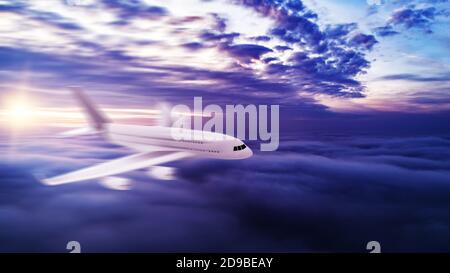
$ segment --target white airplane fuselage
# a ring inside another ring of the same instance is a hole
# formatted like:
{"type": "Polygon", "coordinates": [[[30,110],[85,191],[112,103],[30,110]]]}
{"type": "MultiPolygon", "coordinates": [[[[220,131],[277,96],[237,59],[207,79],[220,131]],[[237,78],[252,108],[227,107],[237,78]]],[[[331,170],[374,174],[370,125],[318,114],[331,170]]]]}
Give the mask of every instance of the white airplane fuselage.
{"type": "Polygon", "coordinates": [[[253,152],[241,140],[227,135],[211,132],[176,128],[157,126],[126,125],[121,124],[109,123],[104,126],[104,134],[107,140],[115,144],[128,147],[141,152],[147,152],[155,150],[178,151],[186,152],[198,156],[223,159],[244,159],[252,156],[253,152]]]}

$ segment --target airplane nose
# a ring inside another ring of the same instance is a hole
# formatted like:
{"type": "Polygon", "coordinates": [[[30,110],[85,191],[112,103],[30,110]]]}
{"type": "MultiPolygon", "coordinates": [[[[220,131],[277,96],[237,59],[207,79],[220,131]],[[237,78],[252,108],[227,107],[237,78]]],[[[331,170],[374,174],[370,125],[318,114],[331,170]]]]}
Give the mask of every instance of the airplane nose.
{"type": "Polygon", "coordinates": [[[253,156],[253,151],[249,148],[247,148],[246,151],[246,158],[248,158],[252,156],[253,156]]]}

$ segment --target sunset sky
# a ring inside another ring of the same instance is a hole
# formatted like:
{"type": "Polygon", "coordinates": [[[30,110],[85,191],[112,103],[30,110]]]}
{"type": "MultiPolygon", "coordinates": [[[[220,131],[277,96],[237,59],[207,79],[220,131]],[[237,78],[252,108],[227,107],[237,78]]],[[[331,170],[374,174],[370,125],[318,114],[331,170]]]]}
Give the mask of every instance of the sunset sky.
{"type": "Polygon", "coordinates": [[[436,112],[449,110],[449,28],[450,16],[447,1],[382,1],[378,4],[369,5],[366,1],[193,1],[105,1],[80,0],[76,1],[0,1],[0,10],[2,17],[0,26],[1,82],[2,93],[23,92],[32,97],[36,107],[54,107],[72,102],[63,89],[68,85],[82,85],[98,96],[101,102],[114,108],[152,108],[155,101],[164,100],[175,102],[192,100],[193,94],[221,102],[268,101],[272,104],[284,104],[308,108],[297,114],[306,116],[312,111],[353,112],[436,112]]]}

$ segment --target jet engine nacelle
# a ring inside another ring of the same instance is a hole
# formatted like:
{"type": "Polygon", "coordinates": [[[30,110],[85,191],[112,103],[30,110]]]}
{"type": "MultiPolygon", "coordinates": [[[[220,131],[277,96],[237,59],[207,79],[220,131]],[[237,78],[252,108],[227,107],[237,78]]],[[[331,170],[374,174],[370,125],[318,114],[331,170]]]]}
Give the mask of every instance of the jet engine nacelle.
{"type": "Polygon", "coordinates": [[[118,177],[110,176],[112,177],[105,177],[100,180],[99,183],[103,186],[109,189],[116,190],[130,190],[132,185],[131,181],[130,180],[126,178],[118,177]]]}
{"type": "Polygon", "coordinates": [[[161,180],[175,180],[176,178],[176,169],[171,167],[155,166],[150,168],[149,169],[147,173],[150,177],[161,180]]]}

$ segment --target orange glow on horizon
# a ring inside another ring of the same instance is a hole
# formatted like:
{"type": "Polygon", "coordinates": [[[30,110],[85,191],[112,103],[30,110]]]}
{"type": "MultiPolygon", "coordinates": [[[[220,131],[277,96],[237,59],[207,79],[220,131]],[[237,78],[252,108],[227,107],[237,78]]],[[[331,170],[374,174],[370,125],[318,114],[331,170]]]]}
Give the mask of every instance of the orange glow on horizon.
{"type": "MultiPolygon", "coordinates": [[[[87,122],[86,118],[82,110],[76,107],[37,107],[30,103],[31,100],[16,96],[6,98],[2,100],[0,111],[0,126],[15,129],[19,129],[22,131],[28,129],[47,127],[55,127],[74,128],[84,126],[87,122]]],[[[159,118],[162,113],[158,110],[153,109],[129,108],[102,108],[106,115],[114,121],[124,121],[132,123],[150,125],[155,123],[148,120],[154,120],[159,118]]]]}

